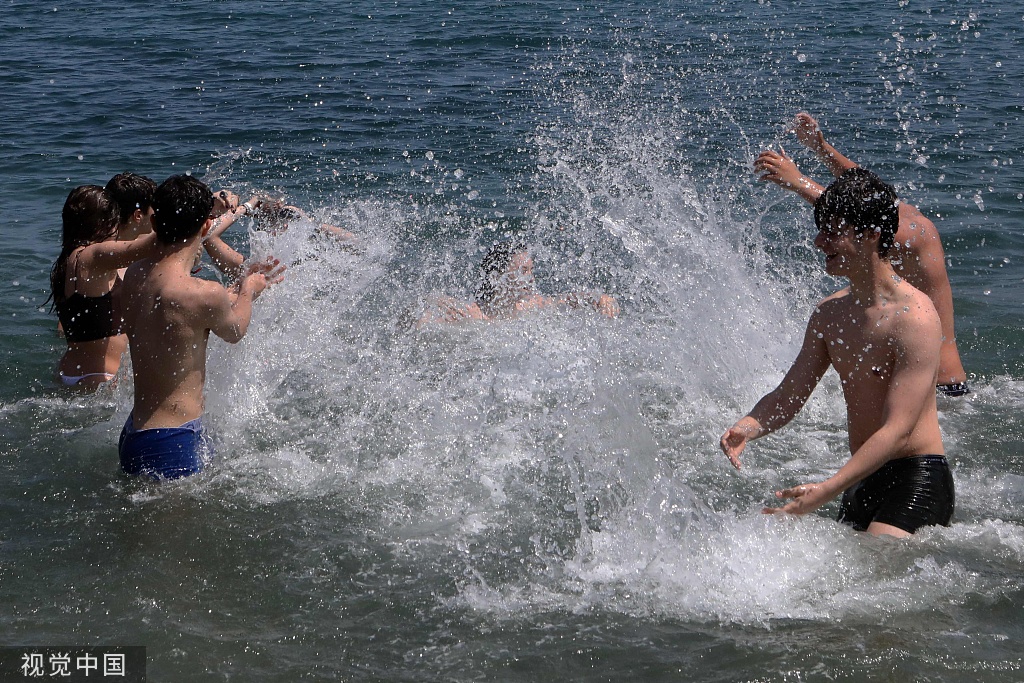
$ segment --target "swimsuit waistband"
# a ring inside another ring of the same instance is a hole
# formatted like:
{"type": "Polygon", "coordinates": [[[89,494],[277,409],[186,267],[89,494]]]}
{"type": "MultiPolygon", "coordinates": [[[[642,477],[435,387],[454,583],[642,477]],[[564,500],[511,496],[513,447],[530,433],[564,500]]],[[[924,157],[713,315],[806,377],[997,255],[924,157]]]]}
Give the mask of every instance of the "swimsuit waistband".
{"type": "Polygon", "coordinates": [[[104,381],[109,381],[115,377],[115,374],[102,372],[92,373],[88,373],[77,376],[67,375],[59,371],[58,374],[60,381],[63,385],[68,387],[75,386],[84,379],[101,376],[106,378],[104,381]]]}
{"type": "Polygon", "coordinates": [[[936,390],[946,396],[955,397],[962,396],[970,393],[970,388],[966,382],[958,382],[954,383],[946,383],[936,385],[936,390]]]}
{"type": "Polygon", "coordinates": [[[145,432],[153,432],[162,429],[180,429],[197,432],[202,430],[202,416],[184,423],[178,427],[160,427],[136,430],[134,426],[133,414],[130,413],[125,423],[124,428],[128,434],[135,434],[145,432]]]}

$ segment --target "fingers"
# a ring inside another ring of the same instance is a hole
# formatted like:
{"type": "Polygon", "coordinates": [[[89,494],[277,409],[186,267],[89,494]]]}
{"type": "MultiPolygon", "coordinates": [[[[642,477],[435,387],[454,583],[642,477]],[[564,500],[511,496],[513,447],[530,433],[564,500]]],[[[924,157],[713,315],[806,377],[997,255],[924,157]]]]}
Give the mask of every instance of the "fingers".
{"type": "Polygon", "coordinates": [[[805,495],[811,491],[812,487],[805,485],[801,485],[793,487],[780,491],[776,491],[775,494],[777,498],[792,498],[796,499],[805,495]]]}
{"type": "Polygon", "coordinates": [[[737,470],[741,469],[741,464],[739,458],[740,454],[744,448],[746,440],[742,434],[738,434],[734,429],[730,428],[720,439],[720,446],[723,452],[729,459],[732,464],[737,470]]]}

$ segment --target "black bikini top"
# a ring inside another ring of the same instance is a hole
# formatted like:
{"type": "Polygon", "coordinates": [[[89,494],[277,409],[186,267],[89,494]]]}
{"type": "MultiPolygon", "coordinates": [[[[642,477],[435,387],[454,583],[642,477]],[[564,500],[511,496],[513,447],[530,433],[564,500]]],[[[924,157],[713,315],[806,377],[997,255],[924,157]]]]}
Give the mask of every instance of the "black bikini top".
{"type": "Polygon", "coordinates": [[[67,341],[74,343],[88,342],[122,334],[120,320],[115,320],[114,307],[112,291],[98,297],[87,297],[77,291],[79,261],[76,258],[75,275],[75,292],[56,305],[57,313],[67,341]]]}

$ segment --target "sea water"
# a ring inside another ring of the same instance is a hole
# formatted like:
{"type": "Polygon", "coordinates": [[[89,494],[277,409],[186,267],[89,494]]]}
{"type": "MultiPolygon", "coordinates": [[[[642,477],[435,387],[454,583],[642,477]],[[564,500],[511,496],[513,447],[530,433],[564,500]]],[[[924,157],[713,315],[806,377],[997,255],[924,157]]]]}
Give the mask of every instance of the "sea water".
{"type": "Polygon", "coordinates": [[[145,645],[150,680],[374,680],[1017,681],[1022,672],[1024,535],[1022,311],[1021,40],[1024,12],[1013,2],[850,4],[819,1],[568,5],[545,1],[489,3],[181,3],[140,6],[10,3],[0,20],[2,230],[0,424],[0,645],[145,645]],[[813,178],[828,175],[784,128],[799,109],[812,112],[840,151],[880,173],[934,220],[943,236],[970,396],[940,400],[940,422],[958,488],[954,525],[921,530],[911,541],[871,538],[834,523],[835,503],[801,519],[761,515],[777,488],[827,477],[848,458],[842,392],[830,374],[792,425],[749,447],[736,473],[716,446],[721,433],[777,383],[794,357],[813,302],[841,284],[823,275],[808,205],[753,176],[751,162],[761,149],[783,146],[813,178]],[[311,217],[273,235],[241,222],[227,236],[247,256],[276,255],[289,266],[285,279],[257,301],[249,334],[238,346],[211,341],[205,421],[219,454],[206,473],[188,480],[155,486],[119,476],[115,440],[133,401],[130,366],[97,395],[68,396],[50,378],[63,348],[47,305],[48,270],[59,249],[60,207],[70,189],[126,170],[161,178],[184,171],[238,193],[271,192],[305,208],[311,217]],[[485,248],[514,233],[528,240],[542,291],[611,293],[622,307],[614,321],[588,311],[542,311],[513,322],[418,327],[412,323],[442,296],[469,300],[485,248]],[[314,221],[344,226],[359,237],[352,248],[317,234],[314,221]]]}

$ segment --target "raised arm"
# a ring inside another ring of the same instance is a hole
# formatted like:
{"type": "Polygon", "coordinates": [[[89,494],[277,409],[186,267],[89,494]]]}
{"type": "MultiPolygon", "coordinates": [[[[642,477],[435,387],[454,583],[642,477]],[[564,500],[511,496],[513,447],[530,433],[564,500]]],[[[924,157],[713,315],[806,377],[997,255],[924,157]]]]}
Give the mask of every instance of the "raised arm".
{"type": "Polygon", "coordinates": [[[218,236],[208,236],[203,243],[204,248],[217,268],[231,279],[235,279],[241,275],[245,258],[218,236]]]}
{"type": "Polygon", "coordinates": [[[820,315],[817,310],[809,322],[799,354],[778,387],[760,399],[752,410],[727,430],[720,439],[720,446],[735,467],[740,468],[739,457],[748,442],[770,433],[787,424],[802,408],[831,363],[825,342],[818,337],[817,331],[820,315]]]}
{"type": "Polygon", "coordinates": [[[795,193],[809,203],[813,205],[823,192],[825,188],[812,179],[802,174],[792,159],[791,159],[780,146],[780,151],[767,150],[761,153],[754,163],[754,170],[761,174],[758,178],[762,181],[771,182],[795,193]]]}
{"type": "Polygon", "coordinates": [[[156,234],[151,232],[129,241],[123,240],[112,240],[91,244],[85,247],[78,256],[80,266],[89,276],[96,277],[103,273],[108,273],[129,266],[133,263],[154,253],[157,246],[156,234]]]}
{"type": "Polygon", "coordinates": [[[834,177],[838,177],[848,169],[856,167],[858,165],[847,158],[826,141],[817,121],[806,112],[800,112],[796,116],[789,130],[795,133],[800,143],[815,153],[818,159],[825,164],[834,177]]]}
{"type": "Polygon", "coordinates": [[[215,219],[207,236],[207,240],[219,237],[242,216],[251,215],[256,212],[262,200],[257,195],[245,202],[227,210],[215,219]]]}
{"type": "Polygon", "coordinates": [[[212,282],[206,290],[207,301],[205,326],[217,336],[230,343],[237,343],[245,336],[251,318],[253,301],[268,287],[279,282],[283,279],[284,268],[277,259],[269,258],[267,260],[251,265],[247,274],[228,290],[212,282]]]}

